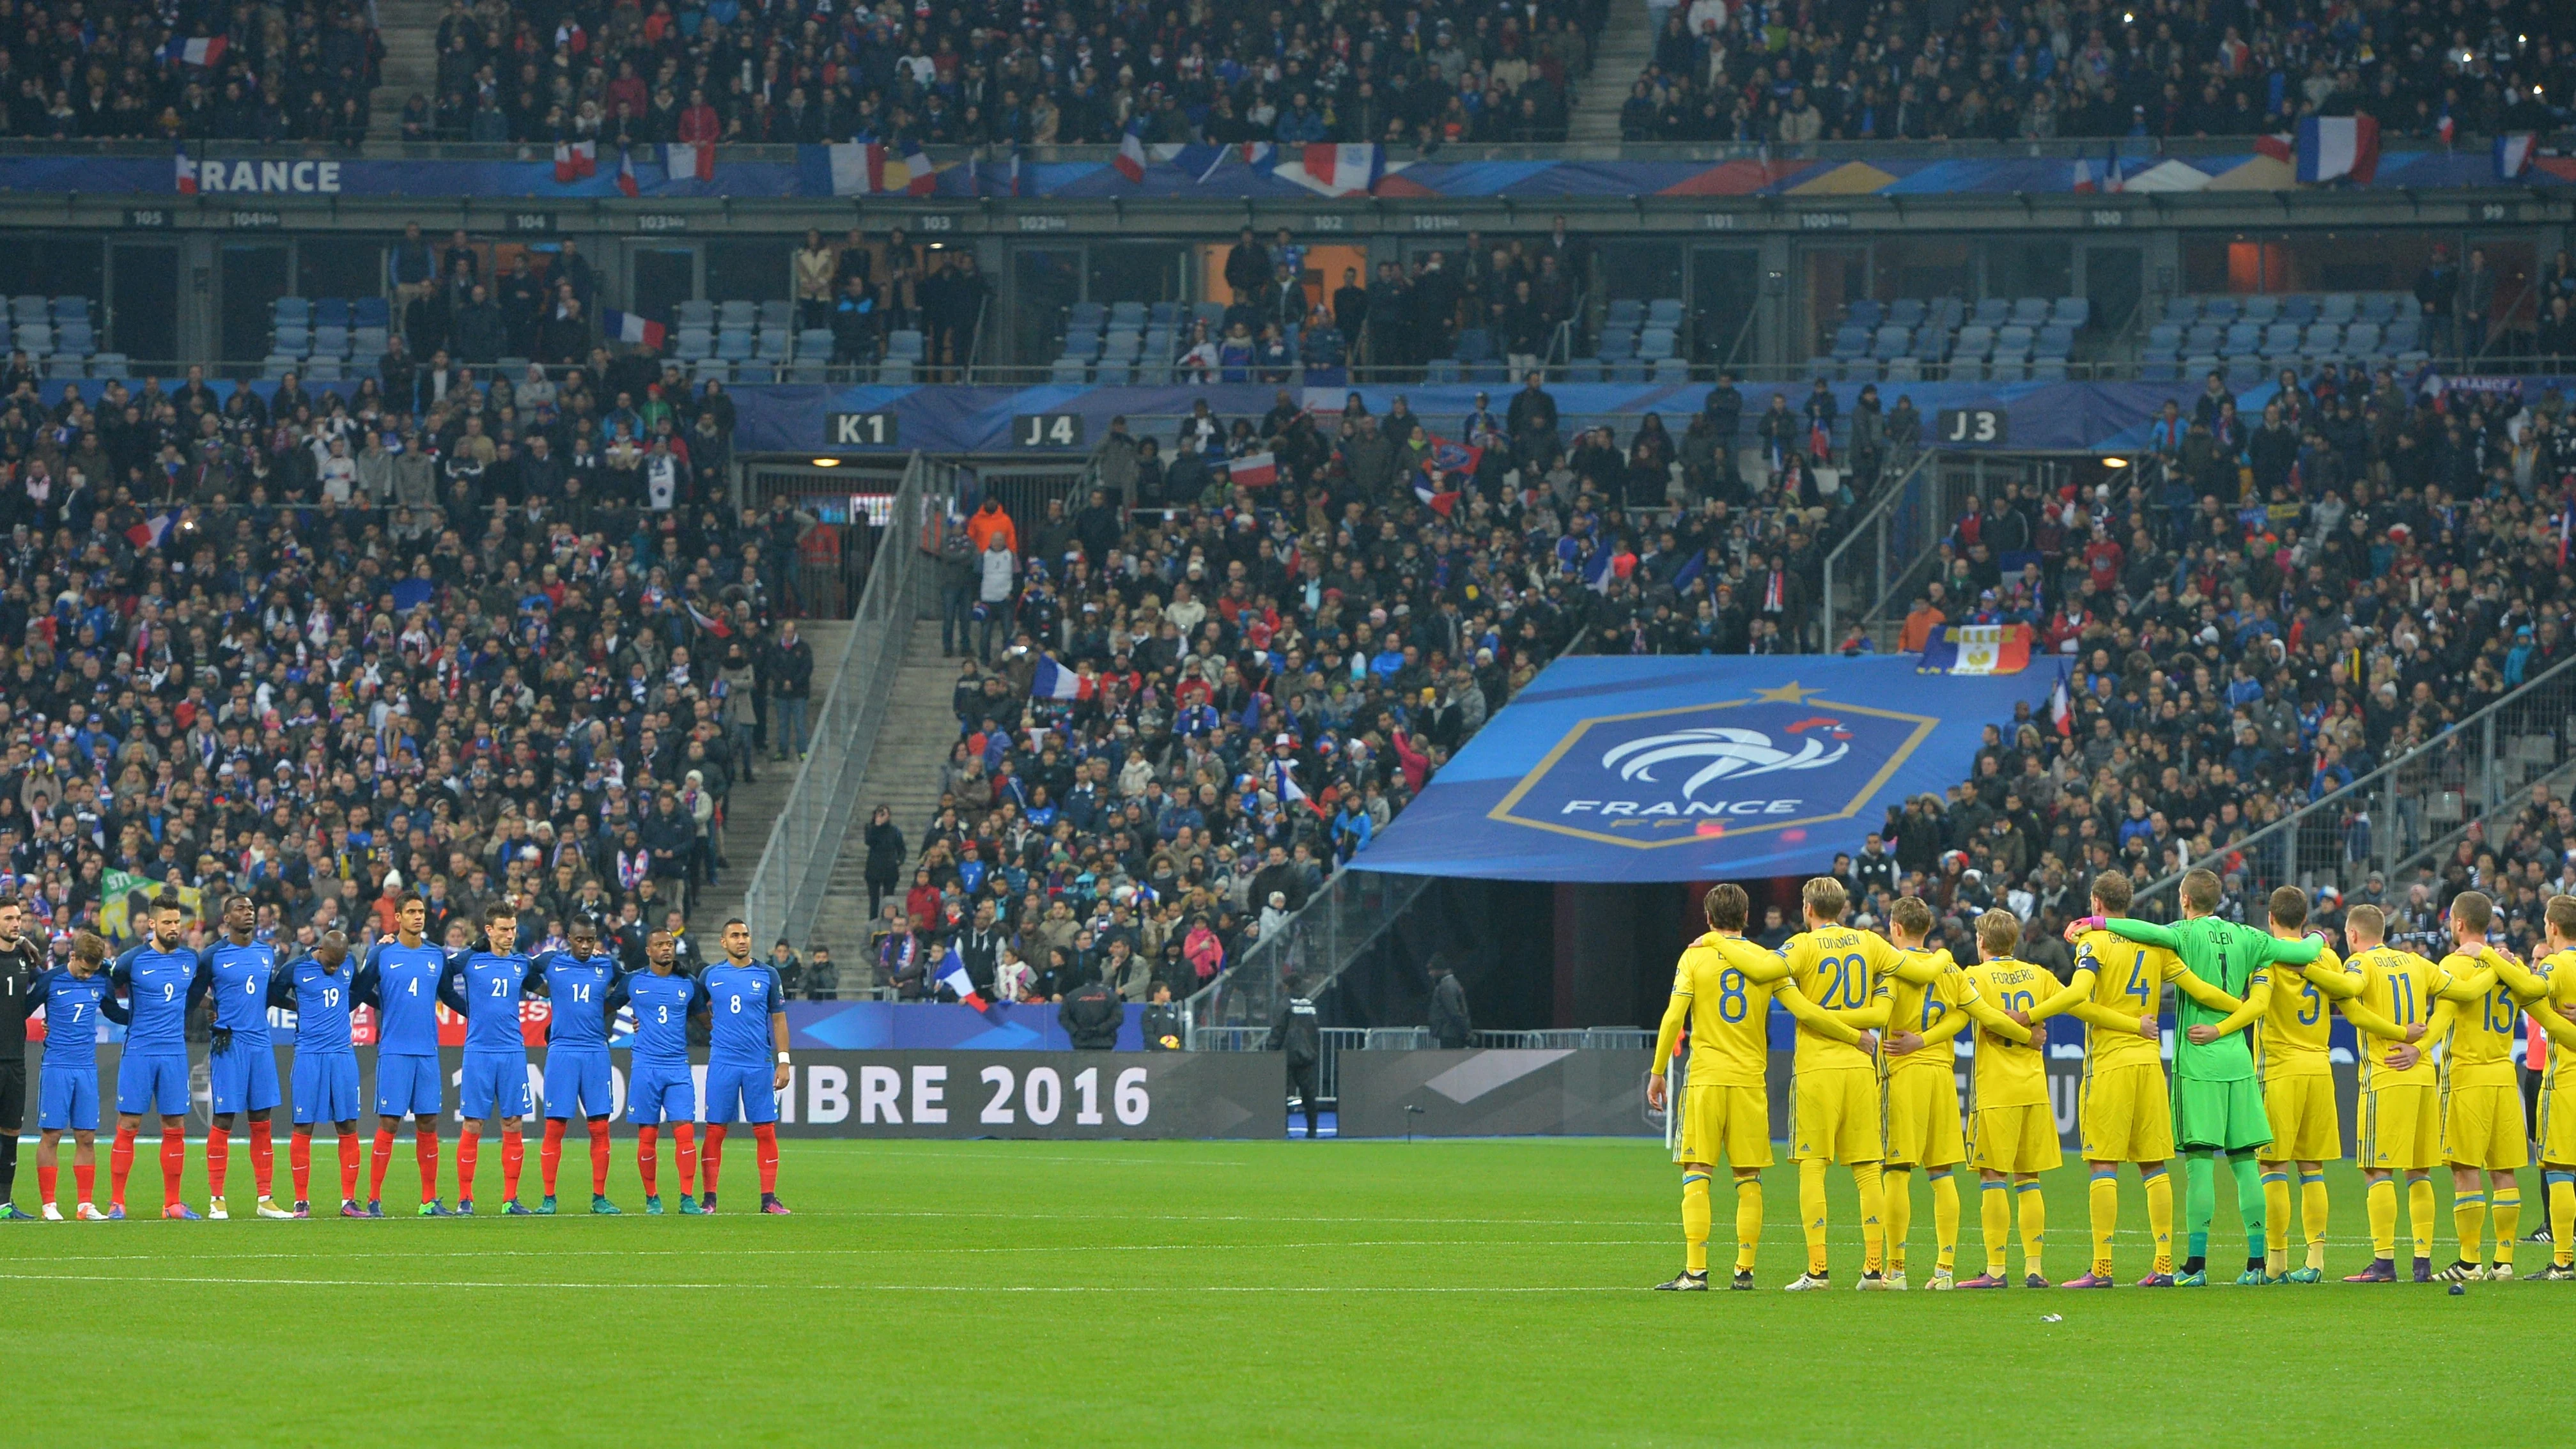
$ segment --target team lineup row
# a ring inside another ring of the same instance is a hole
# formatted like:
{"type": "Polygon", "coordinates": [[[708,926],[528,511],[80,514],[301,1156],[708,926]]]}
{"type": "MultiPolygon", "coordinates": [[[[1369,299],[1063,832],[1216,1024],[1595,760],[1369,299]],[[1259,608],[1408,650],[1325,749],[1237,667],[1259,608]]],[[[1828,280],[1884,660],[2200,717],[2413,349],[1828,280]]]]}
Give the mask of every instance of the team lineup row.
{"type": "MultiPolygon", "coordinates": [[[[189,1075],[185,1032],[190,1013],[211,1002],[211,1126],[205,1152],[212,1218],[225,1219],[232,1130],[245,1117],[259,1216],[309,1218],[312,1132],[326,1122],[338,1133],[341,1217],[382,1217],[383,1184],[402,1118],[412,1117],[422,1216],[470,1215],[484,1121],[499,1115],[504,1215],[552,1214],[563,1134],[577,1115],[589,1129],[593,1213],[618,1214],[607,1195],[612,1101],[610,1026],[622,1005],[635,1012],[628,1102],[647,1214],[663,1212],[657,1181],[659,1133],[668,1126],[677,1158],[681,1214],[713,1213],[727,1127],[746,1121],[756,1141],[762,1213],[786,1214],[776,1192],[778,1098],[790,1074],[784,988],[775,969],[751,959],[748,927],[733,919],[722,930],[724,957],[694,977],[676,972],[673,938],[657,931],[647,943],[647,969],[624,972],[586,920],[569,928],[569,949],[532,955],[518,951],[516,914],[504,904],[484,911],[482,949],[448,949],[425,940],[426,905],[414,894],[397,901],[395,926],[352,967],[350,943],[337,931],[295,960],[255,937],[256,907],[246,894],[227,897],[213,945],[189,949],[181,906],[168,894],[153,903],[146,939],[109,962],[100,936],[77,935],[67,964],[46,970],[27,988],[27,1009],[43,1006],[47,1024],[39,1074],[39,1182],[45,1219],[63,1220],[56,1198],[61,1137],[74,1137],[75,1217],[119,1220],[144,1118],[159,1117],[165,1218],[198,1220],[181,1198],[189,1075]],[[549,999],[541,1205],[519,1202],[524,1119],[533,1113],[520,1003],[529,996],[549,999]],[[439,1123],[446,1105],[435,1009],[442,1003],[466,1020],[454,1210],[438,1193],[439,1123]],[[295,1011],[290,1154],[293,1208],[272,1199],[271,1117],[283,1101],[267,1013],[273,1007],[295,1011]],[[94,1203],[99,1098],[98,1018],[127,1026],[117,1073],[109,1206],[94,1203]],[[358,1199],[360,1091],[351,1012],[363,1004],[378,1013],[373,1152],[366,1200],[358,1199]],[[693,1020],[707,1028],[706,1138],[701,1155],[688,1035],[693,1020]]],[[[0,939],[16,939],[15,904],[0,904],[0,939]]],[[[0,1216],[28,1216],[9,1202],[0,1216]]]]}
{"type": "Polygon", "coordinates": [[[1926,946],[1934,916],[1919,898],[1899,899],[1890,911],[1890,938],[1844,924],[1845,892],[1830,876],[1805,883],[1804,930],[1773,951],[1744,938],[1749,897],[1731,883],[1713,887],[1703,901],[1710,930],[1682,953],[1654,1059],[1673,1069],[1648,1081],[1650,1106],[1672,1104],[1686,1265],[1662,1290],[1705,1291],[1715,1163],[1727,1162],[1737,1191],[1733,1288],[1750,1290],[1762,1223],[1761,1171],[1773,1162],[1765,1075],[1769,1005],[1776,1000],[1796,1022],[1789,1127],[1808,1262],[1790,1291],[1827,1289],[1827,1165],[1848,1167],[1861,1200],[1864,1290],[1904,1290],[1915,1171],[1929,1179],[1938,1254],[1925,1288],[2004,1288],[2016,1218],[2026,1287],[2045,1288],[2043,1174],[2062,1161],[2045,1075],[2046,1021],[2064,1015],[2088,1028],[2080,1103],[2081,1153],[2090,1170],[2091,1263],[2067,1288],[2112,1288],[2121,1165],[2135,1164],[2144,1189],[2155,1259],[2139,1287],[2202,1286],[2223,1156],[2249,1238],[2240,1286],[2323,1282],[2330,1205],[2323,1165],[2345,1155],[2329,1057],[2331,1007],[2361,1034],[2358,1164],[2365,1178],[2373,1260],[2344,1282],[2396,1282],[2399,1181],[2405,1182],[2415,1281],[2511,1279],[2530,1138],[2512,1057],[2523,1012],[2554,1042],[2541,1090],[2539,1135],[2553,1253],[2540,1279],[2576,1279],[2576,1070],[2560,1071],[2576,1035],[2576,896],[2552,897],[2545,910],[2545,953],[2531,966],[2487,941],[2495,908],[2477,891],[2457,895],[2446,920],[2453,948],[2438,961],[2384,944],[2382,912],[2365,904],[2346,914],[2346,957],[2307,931],[2307,897],[2294,887],[2272,893],[2267,931],[2217,918],[2218,877],[2195,869],[2181,882],[2182,920],[2171,926],[2129,919],[2130,881],[2107,873],[2092,886],[2092,915],[2067,927],[2076,965],[2068,979],[2015,957],[2021,924],[2008,910],[1978,916],[1973,964],[1926,946]],[[1956,1279],[1959,1164],[1977,1172],[1986,1263],[1978,1277],[1956,1279]],[[2437,1166],[2452,1172],[2456,1259],[2437,1274],[2432,1263],[2437,1166]],[[2175,1262],[2171,1161],[2184,1160],[2186,1254],[2175,1262]],[[1952,1041],[1975,1030],[1968,1109],[1959,1102],[1952,1041]],[[2159,1021],[2168,984],[2176,990],[2170,1084],[2159,1021]],[[2289,1260],[2294,1185],[2305,1261],[2289,1260]]]}

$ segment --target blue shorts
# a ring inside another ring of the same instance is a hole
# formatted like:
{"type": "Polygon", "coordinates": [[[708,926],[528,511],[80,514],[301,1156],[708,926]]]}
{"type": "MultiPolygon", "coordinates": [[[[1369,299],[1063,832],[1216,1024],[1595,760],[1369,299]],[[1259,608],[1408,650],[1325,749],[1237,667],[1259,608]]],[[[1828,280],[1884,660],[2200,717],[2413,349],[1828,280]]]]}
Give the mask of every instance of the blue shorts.
{"type": "Polygon", "coordinates": [[[630,1072],[628,1099],[630,1124],[644,1126],[693,1121],[696,1113],[696,1091],[691,1066],[684,1061],[675,1064],[636,1061],[630,1072]]]}
{"type": "Polygon", "coordinates": [[[409,1113],[434,1125],[442,1110],[444,1073],[436,1055],[378,1055],[375,1106],[378,1115],[398,1119],[409,1113]]]}
{"type": "Polygon", "coordinates": [[[480,1123],[498,1112],[502,1117],[525,1117],[532,1111],[532,1098],[527,1077],[527,1062],[524,1052],[479,1052],[468,1050],[464,1056],[460,1094],[463,1120],[480,1123]]]}
{"type": "Polygon", "coordinates": [[[271,1109],[282,1103],[273,1047],[265,1037],[254,1042],[237,1035],[230,1050],[209,1056],[209,1067],[213,1112],[220,1114],[271,1109]]]}
{"type": "Polygon", "coordinates": [[[544,1069],[545,1116],[550,1119],[567,1119],[574,1116],[605,1117],[614,1114],[613,1083],[610,1057],[606,1047],[549,1048],[544,1069]]]}
{"type": "Polygon", "coordinates": [[[128,1115],[142,1115],[157,1112],[165,1116],[184,1116],[189,1110],[189,1063],[184,1053],[129,1052],[121,1056],[118,1066],[118,1112],[128,1115]]]}
{"type": "Polygon", "coordinates": [[[770,1064],[739,1065],[710,1063],[706,1080],[707,1113],[710,1124],[728,1124],[738,1120],[759,1124],[776,1122],[779,1115],[773,1086],[774,1070],[770,1064]]]}
{"type": "Polygon", "coordinates": [[[99,1125],[99,1094],[97,1073],[94,1067],[88,1069],[46,1066],[40,1070],[40,1102],[38,1126],[41,1131],[96,1131],[99,1125]]]}
{"type": "Polygon", "coordinates": [[[297,1053],[292,1070],[293,1104],[292,1122],[306,1126],[319,1121],[335,1122],[355,1121],[360,1111],[359,1075],[354,1051],[338,1051],[326,1053],[297,1053]]]}

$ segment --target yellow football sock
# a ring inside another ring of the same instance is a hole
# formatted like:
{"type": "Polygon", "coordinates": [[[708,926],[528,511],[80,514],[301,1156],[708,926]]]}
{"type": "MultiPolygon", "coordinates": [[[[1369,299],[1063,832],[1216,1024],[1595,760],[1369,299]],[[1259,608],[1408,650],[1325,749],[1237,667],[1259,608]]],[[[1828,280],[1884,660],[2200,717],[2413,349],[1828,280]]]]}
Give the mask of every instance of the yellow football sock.
{"type": "Polygon", "coordinates": [[[2005,1276],[2007,1268],[2007,1244],[2011,1229],[2012,1214],[2008,1181],[1996,1180],[1981,1183],[1981,1223],[1986,1251],[1986,1275],[1997,1278],[2005,1276]]]}
{"type": "Polygon", "coordinates": [[[1864,1273],[1880,1272],[1884,1269],[1886,1253],[1886,1203],[1881,1165],[1875,1162],[1853,1163],[1852,1170],[1858,1191],[1864,1243],[1864,1273]]]}
{"type": "Polygon", "coordinates": [[[2046,1212],[2044,1193],[2036,1181],[2018,1184],[2019,1220],[2026,1273],[2044,1276],[2043,1251],[2046,1212]]]}
{"type": "Polygon", "coordinates": [[[2415,1258],[2429,1258],[2432,1252],[2434,1220],[2437,1208],[2436,1194],[2429,1176],[2411,1176],[2408,1182],[2408,1216],[2415,1258]]]}
{"type": "Polygon", "coordinates": [[[1738,1272],[1749,1273],[1754,1269],[1756,1253],[1763,1226],[1763,1201],[1761,1181],[1758,1176],[1742,1176],[1736,1180],[1737,1198],[1736,1225],[1737,1247],[1735,1266],[1738,1272]]]}
{"type": "Polygon", "coordinates": [[[2153,1272],[2169,1275],[2172,1271],[2173,1196],[2171,1180],[2162,1166],[2144,1172],[2144,1184],[2148,1216],[2154,1248],[2153,1272]]]}
{"type": "Polygon", "coordinates": [[[2486,1194],[2482,1191],[2455,1191],[2453,1214],[2460,1262],[2482,1263],[2487,1213],[2486,1194]]]}
{"type": "Polygon", "coordinates": [[[1693,1272],[1705,1272],[1708,1265],[1708,1246],[1712,1217],[1707,1173],[1702,1172],[1686,1173],[1682,1181],[1682,1223],[1685,1240],[1686,1270],[1693,1272]]]}
{"type": "Polygon", "coordinates": [[[2369,1182],[2366,1197],[2366,1205],[2372,1237],[2374,1258],[2393,1261],[2395,1257],[2396,1231],[2398,1204],[2396,1184],[2393,1179],[2384,1178],[2369,1182]]]}
{"type": "Polygon", "coordinates": [[[1961,1206],[1954,1169],[1945,1169],[1931,1175],[1931,1188],[1936,1239],[1936,1270],[1947,1271],[1954,1267],[1961,1217],[1961,1206]]]}
{"type": "Polygon", "coordinates": [[[1888,1271],[1900,1273],[1905,1270],[1911,1218],[1911,1167],[1889,1167],[1884,1170],[1883,1183],[1886,1205],[1886,1254],[1888,1271]]]}
{"type": "Polygon", "coordinates": [[[2323,1271],[2331,1204],[2323,1173],[2301,1173],[2300,1184],[2302,1226],[2306,1248],[2306,1267],[2323,1271]]]}
{"type": "Polygon", "coordinates": [[[2552,1171],[2545,1173],[2548,1213],[2551,1229],[2553,1262],[2560,1266],[2576,1266],[2576,1173],[2552,1171]]]}
{"type": "Polygon", "coordinates": [[[2267,1256],[2276,1266],[2286,1258],[2290,1227],[2291,1191],[2287,1168],[2267,1168],[2260,1175],[2265,1211],[2265,1247],[2267,1256]]]}
{"type": "Polygon", "coordinates": [[[2518,1184],[2492,1188],[2490,1198],[2493,1224],[2494,1246],[2492,1262],[2510,1267],[2513,1262],[2521,1211],[2521,1197],[2518,1184]]]}
{"type": "Polygon", "coordinates": [[[2106,1277],[2111,1274],[2113,1243],[2116,1235],[2119,1206],[2117,1177],[2114,1170],[2097,1169],[2090,1179],[2089,1192],[2090,1220],[2093,1239],[2092,1275],[2106,1277]]]}
{"type": "Polygon", "coordinates": [[[1816,1274],[1828,1272],[1827,1245],[1826,1162],[1820,1158],[1798,1161],[1798,1198],[1808,1257],[1808,1272],[1816,1274]]]}

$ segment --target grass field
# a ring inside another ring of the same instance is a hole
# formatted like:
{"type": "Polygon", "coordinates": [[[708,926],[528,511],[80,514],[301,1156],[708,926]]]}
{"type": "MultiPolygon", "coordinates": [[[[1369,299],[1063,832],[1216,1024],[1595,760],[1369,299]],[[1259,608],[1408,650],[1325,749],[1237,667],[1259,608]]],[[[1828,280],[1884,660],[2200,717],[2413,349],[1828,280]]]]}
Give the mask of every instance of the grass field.
{"type": "MultiPolygon", "coordinates": [[[[518,1219],[4,1225],[0,1242],[0,1341],[15,1364],[5,1442],[295,1444],[564,1442],[1495,1444],[2149,1444],[2227,1434],[2235,1443],[2528,1442],[2541,1421],[2529,1367],[2554,1363],[2576,1305],[2571,1285],[2329,1286],[2160,1292],[1787,1295],[1776,1290],[1801,1264],[1791,1171],[1771,1171],[1759,1294],[1642,1292],[1677,1266],[1676,1175],[1658,1143],[1526,1140],[1422,1143],[787,1143],[781,1190],[798,1215],[518,1219]]],[[[2088,1255],[2081,1168],[2052,1175],[2050,1274],[2072,1277],[2088,1255]]],[[[2368,1257],[2358,1175],[2336,1170],[2334,1273],[2368,1257]]],[[[1835,1276],[1856,1273],[1859,1243],[1845,1179],[1836,1181],[1835,1276]]],[[[2125,1182],[2122,1277],[2144,1272],[2143,1201],[2125,1182]]],[[[756,1202],[748,1151],[727,1158],[728,1205],[756,1202]]],[[[2229,1267],[2241,1243],[2224,1193],[2212,1262],[2229,1267]]],[[[622,1142],[611,1191],[631,1213],[641,1205],[622,1142]]],[[[1914,1244],[1928,1262],[1930,1213],[1919,1184],[1914,1244]]],[[[1961,1262],[1981,1262],[1972,1192],[1961,1262]]],[[[159,1178],[147,1157],[133,1198],[156,1202],[159,1178]]],[[[2450,1256],[2447,1188],[2437,1258],[2450,1256]]],[[[405,1145],[387,1189],[412,1174],[405,1145]]]]}

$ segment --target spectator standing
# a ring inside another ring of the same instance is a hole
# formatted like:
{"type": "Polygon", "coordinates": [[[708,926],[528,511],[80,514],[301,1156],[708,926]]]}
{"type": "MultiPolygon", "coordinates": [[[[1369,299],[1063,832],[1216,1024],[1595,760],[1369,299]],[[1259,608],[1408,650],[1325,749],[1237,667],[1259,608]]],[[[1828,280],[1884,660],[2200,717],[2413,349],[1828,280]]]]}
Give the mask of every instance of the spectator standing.
{"type": "Polygon", "coordinates": [[[893,820],[891,808],[881,804],[875,808],[863,836],[867,851],[865,877],[870,894],[869,914],[872,918],[879,913],[884,899],[898,889],[907,855],[903,833],[893,820]]]}
{"type": "Polygon", "coordinates": [[[1059,1021],[1066,1031],[1073,1049],[1079,1051],[1111,1051],[1116,1049],[1119,1029],[1124,1019],[1124,1007],[1102,982],[1092,978],[1077,985],[1060,1000],[1059,1021]]]}
{"type": "Polygon", "coordinates": [[[1429,1026],[1435,1045],[1444,1049],[1463,1049],[1470,1042],[1473,1030],[1466,995],[1453,970],[1445,959],[1435,956],[1430,963],[1433,986],[1429,1017],[1429,1026]]]}
{"type": "Polygon", "coordinates": [[[794,620],[784,621],[771,652],[770,679],[772,725],[775,732],[773,758],[778,761],[803,760],[808,747],[807,716],[814,663],[811,646],[799,634],[794,620]]]}

